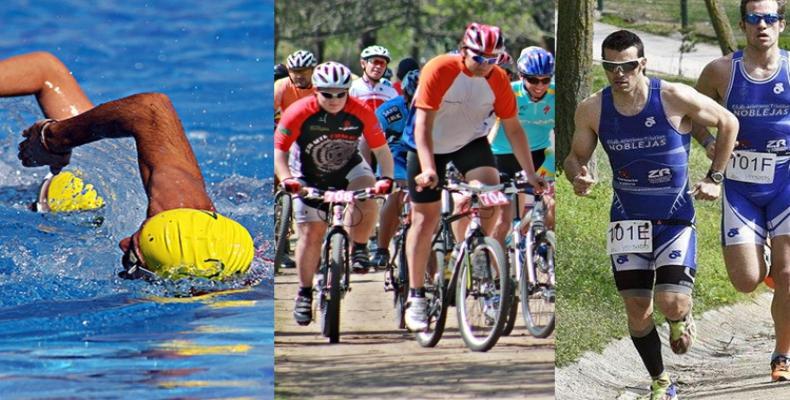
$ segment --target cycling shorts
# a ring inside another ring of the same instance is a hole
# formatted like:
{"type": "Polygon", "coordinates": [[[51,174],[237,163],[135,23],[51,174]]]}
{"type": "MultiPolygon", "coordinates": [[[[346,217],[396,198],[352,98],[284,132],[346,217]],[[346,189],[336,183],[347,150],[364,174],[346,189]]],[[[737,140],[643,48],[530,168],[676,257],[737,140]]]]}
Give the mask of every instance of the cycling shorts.
{"type": "MultiPolygon", "coordinates": [[[[514,154],[510,154],[501,154],[495,155],[496,165],[499,172],[513,178],[517,172],[523,171],[514,154]]],[[[536,171],[541,167],[545,160],[545,148],[531,151],[531,154],[535,171],[536,171]]]]}
{"type": "Polygon", "coordinates": [[[769,200],[759,205],[747,195],[725,181],[724,187],[721,237],[723,246],[742,244],[753,244],[762,245],[766,243],[766,238],[784,235],[790,235],[790,185],[785,185],[769,200]]]}
{"type": "MultiPolygon", "coordinates": [[[[471,170],[481,167],[487,167],[496,168],[494,157],[486,137],[476,139],[454,152],[446,154],[434,154],[434,160],[438,176],[440,180],[444,180],[447,162],[452,162],[459,171],[464,174],[471,170]]],[[[434,189],[424,188],[419,193],[414,179],[421,171],[419,160],[416,151],[409,151],[407,158],[408,180],[408,188],[410,195],[411,201],[415,203],[432,203],[441,199],[441,191],[438,187],[434,189]]]]}
{"type": "MultiPolygon", "coordinates": [[[[300,197],[296,197],[294,203],[294,216],[296,223],[302,223],[322,221],[326,221],[329,209],[328,204],[315,200],[305,200],[300,197]]],[[[371,168],[364,160],[350,170],[343,180],[336,185],[330,187],[340,190],[346,189],[350,182],[361,177],[368,176],[373,179],[375,179],[371,168]]]]}

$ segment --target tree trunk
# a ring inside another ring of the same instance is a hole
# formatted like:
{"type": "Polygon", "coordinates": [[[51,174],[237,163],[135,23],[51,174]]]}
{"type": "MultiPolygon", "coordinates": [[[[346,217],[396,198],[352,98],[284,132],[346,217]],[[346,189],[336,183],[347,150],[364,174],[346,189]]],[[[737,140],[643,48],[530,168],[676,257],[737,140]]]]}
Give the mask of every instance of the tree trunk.
{"type": "Polygon", "coordinates": [[[719,0],[705,0],[706,5],[712,23],[715,30],[723,56],[733,52],[737,49],[737,43],[734,36],[732,28],[727,17],[720,4],[719,0]]]}
{"type": "MultiPolygon", "coordinates": [[[[574,115],[577,104],[590,94],[592,79],[591,71],[592,67],[593,11],[595,7],[595,0],[558,0],[557,51],[556,86],[557,84],[555,133],[556,137],[556,164],[559,172],[561,172],[563,162],[569,153],[571,141],[575,128],[574,115]]],[[[594,166],[591,162],[591,171],[595,177],[594,166]]]]}

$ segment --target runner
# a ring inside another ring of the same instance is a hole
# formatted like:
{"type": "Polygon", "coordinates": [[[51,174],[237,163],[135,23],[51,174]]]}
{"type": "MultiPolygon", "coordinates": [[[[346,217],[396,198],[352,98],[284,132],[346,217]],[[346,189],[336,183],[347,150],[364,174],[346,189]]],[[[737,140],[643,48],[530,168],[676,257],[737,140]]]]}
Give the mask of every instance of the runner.
{"type": "MultiPolygon", "coordinates": [[[[516,101],[505,71],[495,65],[504,47],[504,40],[498,27],[472,23],[467,26],[460,44],[460,55],[441,55],[428,62],[421,73],[419,86],[415,96],[414,124],[407,127],[405,133],[406,143],[411,149],[408,155],[408,182],[413,214],[411,227],[407,237],[407,255],[410,277],[410,296],[405,318],[408,328],[414,331],[425,329],[427,318],[424,279],[431,243],[431,237],[439,221],[441,191],[436,188],[440,178],[444,178],[446,164],[451,160],[468,181],[496,185],[499,181],[494,159],[486,138],[490,126],[485,123],[492,111],[500,118],[521,167],[527,172],[530,182],[539,191],[544,183],[535,173],[527,139],[518,120],[516,101]]],[[[484,230],[490,233],[496,218],[496,211],[483,220],[484,230]]]]}
{"type": "Polygon", "coordinates": [[[165,95],[146,92],[106,103],[70,118],[58,121],[50,119],[37,122],[23,132],[24,139],[19,145],[19,157],[25,167],[49,166],[58,170],[69,163],[72,149],[101,139],[131,137],[135,140],[142,182],[148,198],[147,217],[136,232],[121,241],[120,246],[124,252],[122,263],[125,269],[120,275],[126,278],[152,278],[156,276],[173,279],[195,276],[213,279],[226,279],[247,271],[254,255],[253,241],[248,231],[238,223],[217,213],[211,200],[205,190],[205,184],[196,160],[174,108],[165,95]]]}
{"type": "Polygon", "coordinates": [[[311,80],[313,70],[317,63],[315,56],[310,52],[306,50],[299,50],[288,56],[286,64],[288,73],[288,77],[276,81],[274,85],[274,96],[275,124],[279,122],[282,112],[292,104],[300,99],[313,94],[315,90],[312,85],[311,80]]]}
{"type": "MultiPolygon", "coordinates": [[[[326,189],[330,188],[353,190],[375,186],[377,193],[387,193],[392,185],[392,157],[384,136],[374,114],[359,101],[347,96],[351,81],[351,72],[347,67],[335,62],[325,62],[316,67],[311,82],[318,92],[314,95],[300,100],[285,111],[275,134],[275,172],[283,187],[291,193],[298,193],[304,185],[326,189]],[[383,176],[376,181],[370,167],[361,157],[357,149],[358,140],[364,136],[380,163],[383,176]],[[288,167],[289,151],[293,143],[297,144],[298,152],[291,154],[292,166],[288,167]]],[[[313,278],[320,261],[322,240],[326,229],[326,209],[323,204],[316,204],[297,198],[294,203],[294,212],[298,235],[296,259],[300,284],[294,307],[294,319],[301,325],[308,325],[312,319],[312,291],[313,278]]],[[[374,227],[377,205],[375,201],[360,201],[349,212],[349,232],[354,243],[351,256],[354,270],[366,271],[368,267],[367,241],[374,227]]]]}
{"type": "Polygon", "coordinates": [[[632,341],[652,379],[651,400],[676,399],[676,387],[664,369],[660,341],[653,319],[653,295],[657,307],[670,323],[670,344],[674,353],[686,353],[696,337],[691,313],[696,261],[696,232],[694,226],[695,213],[690,195],[701,200],[714,200],[720,196],[720,176],[732,151],[738,127],[737,119],[718,104],[687,86],[644,76],[646,62],[642,40],[631,32],[622,30],[610,34],[602,43],[602,63],[610,86],[580,102],[575,115],[576,128],[570,154],[565,161],[565,171],[577,195],[586,196],[595,182],[587,166],[599,139],[608,155],[613,173],[614,196],[611,209],[611,222],[607,241],[615,283],[624,301],[632,341]],[[692,121],[703,126],[716,126],[720,135],[709,174],[689,191],[688,162],[692,121]]]}
{"type": "Polygon", "coordinates": [[[742,0],[740,4],[741,20],[739,24],[745,35],[747,44],[744,49],[717,59],[707,65],[698,80],[696,89],[725,106],[739,118],[741,128],[737,138],[738,144],[733,162],[728,165],[724,182],[722,237],[724,259],[731,282],[738,291],[749,293],[755,290],[767,275],[764,246],[770,237],[771,261],[770,276],[774,281],[775,290],[771,309],[776,337],[776,344],[770,361],[772,381],[790,381],[790,185],[789,181],[790,159],[790,77],[790,64],[787,51],[779,49],[779,34],[785,30],[785,2],[774,0],[742,0]]]}
{"type": "MultiPolygon", "coordinates": [[[[555,90],[553,79],[555,62],[552,54],[541,48],[532,46],[523,49],[517,63],[518,72],[521,79],[510,84],[518,104],[518,118],[528,137],[534,167],[536,171],[540,169],[546,159],[546,151],[551,145],[551,135],[554,128],[555,103],[555,90]]],[[[499,172],[514,177],[521,169],[514,155],[501,125],[488,136],[499,172]]],[[[494,237],[504,245],[505,236],[509,233],[515,210],[512,205],[506,205],[500,214],[494,229],[494,237]]],[[[547,206],[546,224],[548,229],[554,231],[554,222],[553,201],[548,201],[547,206]]],[[[523,205],[527,199],[525,195],[520,195],[518,204],[523,205]]],[[[549,200],[550,196],[545,196],[544,200],[549,200]]]]}
{"type": "MultiPolygon", "coordinates": [[[[403,94],[382,104],[376,111],[376,116],[386,135],[388,143],[394,159],[394,177],[398,187],[404,186],[407,178],[406,161],[408,150],[401,142],[402,133],[411,114],[410,106],[419,81],[419,70],[411,70],[403,79],[403,94]]],[[[400,211],[404,203],[403,192],[399,190],[388,196],[381,210],[379,222],[376,253],[370,263],[375,267],[385,267],[390,259],[389,246],[390,242],[398,228],[400,211]]]]}

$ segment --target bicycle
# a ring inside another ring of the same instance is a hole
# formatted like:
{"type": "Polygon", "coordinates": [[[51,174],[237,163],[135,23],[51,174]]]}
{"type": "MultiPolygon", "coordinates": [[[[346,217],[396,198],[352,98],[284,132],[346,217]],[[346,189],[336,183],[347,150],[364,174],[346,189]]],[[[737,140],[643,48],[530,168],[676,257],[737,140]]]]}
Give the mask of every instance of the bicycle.
{"type": "Polygon", "coordinates": [[[446,183],[441,186],[443,194],[439,229],[432,241],[433,264],[426,270],[426,297],[428,304],[428,327],[416,334],[417,342],[424,347],[434,347],[439,341],[444,331],[448,306],[456,306],[461,335],[467,347],[474,351],[487,351],[495,345],[502,332],[510,304],[510,287],[509,268],[503,252],[498,242],[483,233],[480,223],[480,208],[499,206],[508,201],[500,191],[504,185],[473,186],[463,182],[454,177],[459,173],[449,164],[446,183]],[[468,216],[472,218],[464,240],[456,247],[449,224],[459,219],[468,216]],[[451,193],[472,196],[468,211],[452,214],[451,193]],[[484,261],[474,263],[473,258],[484,261]]]}
{"type": "MultiPolygon", "coordinates": [[[[523,219],[517,212],[509,235],[508,256],[515,280],[519,286],[519,297],[526,328],[536,338],[546,338],[553,332],[555,323],[555,287],[554,262],[556,247],[553,231],[545,228],[545,219],[546,207],[542,195],[536,195],[521,174],[516,179],[507,183],[505,193],[515,199],[517,211],[519,209],[517,192],[535,196],[535,202],[531,205],[525,204],[525,213],[523,219]]],[[[510,310],[504,332],[507,336],[513,330],[517,316],[517,298],[512,298],[514,306],[510,310]]]]}
{"type": "Polygon", "coordinates": [[[275,225],[274,229],[275,235],[275,247],[274,270],[275,274],[279,273],[280,267],[288,256],[288,250],[290,237],[292,233],[292,204],[293,200],[290,194],[283,190],[278,190],[275,195],[274,210],[274,215],[275,225]]]}
{"type": "Polygon", "coordinates": [[[316,286],[319,302],[319,310],[321,317],[321,331],[324,336],[329,338],[329,343],[338,343],[340,335],[340,304],[346,293],[350,291],[349,235],[344,226],[345,207],[357,200],[363,200],[375,197],[372,189],[363,189],[354,191],[338,190],[325,190],[314,188],[304,188],[300,196],[306,200],[318,200],[328,204],[332,210],[330,225],[323,242],[318,284],[316,286]]]}
{"type": "MultiPolygon", "coordinates": [[[[393,291],[393,303],[395,308],[396,324],[399,329],[406,329],[404,316],[409,292],[409,276],[408,265],[406,257],[406,236],[411,223],[410,212],[410,204],[408,200],[408,192],[404,193],[405,198],[400,217],[400,224],[398,229],[392,240],[391,248],[393,249],[391,257],[385,269],[385,292],[393,291]]],[[[394,195],[401,195],[397,193],[394,195]]]]}

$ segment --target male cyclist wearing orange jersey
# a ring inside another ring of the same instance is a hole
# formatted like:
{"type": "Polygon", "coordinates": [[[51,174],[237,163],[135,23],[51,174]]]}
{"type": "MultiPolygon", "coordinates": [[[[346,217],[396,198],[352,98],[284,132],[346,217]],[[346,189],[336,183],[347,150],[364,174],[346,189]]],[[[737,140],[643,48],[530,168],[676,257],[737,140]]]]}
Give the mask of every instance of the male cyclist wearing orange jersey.
{"type": "Polygon", "coordinates": [[[286,108],[295,102],[316,92],[311,83],[313,70],[317,63],[315,56],[310,52],[306,50],[299,50],[288,56],[286,64],[288,77],[277,80],[274,85],[274,99],[275,123],[279,122],[281,114],[286,108]]]}
{"type": "MultiPolygon", "coordinates": [[[[375,186],[377,193],[387,193],[392,186],[393,161],[384,135],[374,113],[357,100],[347,96],[352,74],[348,68],[336,62],[326,62],[317,66],[312,77],[317,93],[293,104],[283,115],[275,134],[275,172],[285,189],[292,193],[299,193],[304,184],[323,189],[339,189],[354,190],[375,186]],[[359,139],[364,136],[380,163],[383,177],[376,181],[370,167],[360,155],[357,149],[359,139]],[[289,164],[289,151],[295,142],[297,151],[292,151],[289,164]]],[[[313,278],[320,260],[321,244],[326,228],[326,207],[297,197],[294,203],[294,212],[299,237],[296,249],[296,257],[300,288],[295,300],[294,317],[299,325],[308,325],[312,319],[312,286],[313,278]]],[[[350,235],[353,241],[352,260],[355,269],[367,269],[368,260],[367,241],[374,227],[377,213],[376,201],[359,201],[352,208],[350,235]]]]}
{"type": "MultiPolygon", "coordinates": [[[[501,120],[518,162],[527,174],[530,183],[539,191],[545,183],[535,173],[526,135],[518,120],[516,102],[506,71],[495,65],[504,49],[504,39],[498,27],[472,23],[467,27],[460,45],[460,54],[441,55],[428,62],[423,69],[414,102],[414,124],[405,130],[405,143],[414,150],[408,154],[408,183],[412,206],[412,225],[407,237],[407,254],[411,288],[405,322],[410,330],[417,331],[427,328],[427,316],[424,279],[432,235],[439,221],[441,191],[436,188],[440,178],[444,176],[446,164],[452,161],[467,181],[485,184],[499,184],[499,179],[494,158],[486,138],[492,110],[501,120]]],[[[485,232],[491,232],[496,218],[496,212],[492,212],[482,221],[485,232]]]]}

